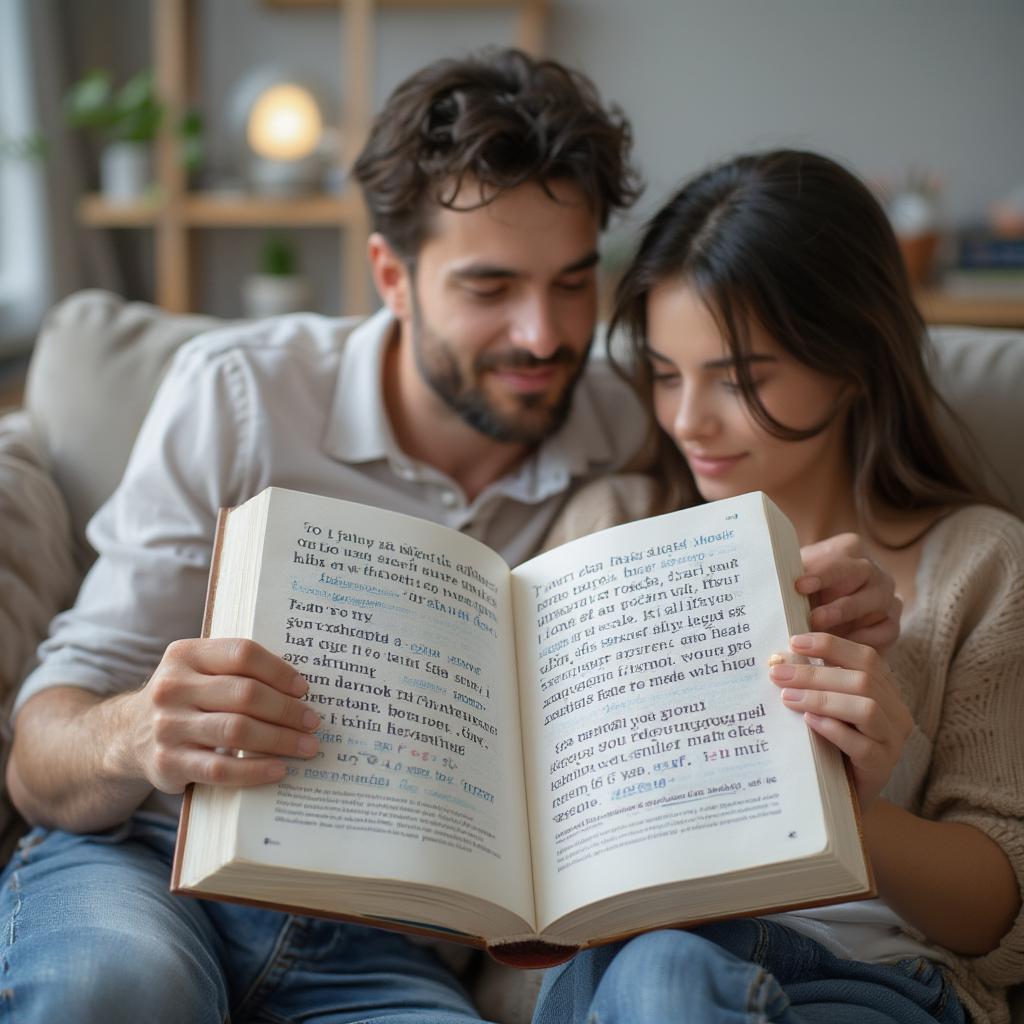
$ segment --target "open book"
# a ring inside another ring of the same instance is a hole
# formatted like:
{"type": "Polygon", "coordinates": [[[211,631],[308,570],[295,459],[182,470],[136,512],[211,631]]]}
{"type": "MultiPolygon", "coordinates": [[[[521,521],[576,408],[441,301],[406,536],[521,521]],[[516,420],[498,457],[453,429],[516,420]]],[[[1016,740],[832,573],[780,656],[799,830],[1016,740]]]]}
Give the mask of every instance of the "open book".
{"type": "Polygon", "coordinates": [[[854,797],[840,752],[808,729],[799,713],[785,708],[767,673],[769,656],[807,627],[807,604],[792,584],[802,572],[795,530],[781,512],[759,492],[608,529],[549,551],[511,570],[496,553],[470,537],[426,521],[348,502],[272,488],[221,516],[207,605],[206,635],[250,637],[289,660],[311,683],[306,701],[323,716],[318,756],[291,764],[281,783],[249,789],[195,786],[186,794],[171,885],[178,891],[434,934],[488,948],[499,959],[528,966],[559,962],[579,949],[650,929],[868,896],[873,888],[854,797]]]}

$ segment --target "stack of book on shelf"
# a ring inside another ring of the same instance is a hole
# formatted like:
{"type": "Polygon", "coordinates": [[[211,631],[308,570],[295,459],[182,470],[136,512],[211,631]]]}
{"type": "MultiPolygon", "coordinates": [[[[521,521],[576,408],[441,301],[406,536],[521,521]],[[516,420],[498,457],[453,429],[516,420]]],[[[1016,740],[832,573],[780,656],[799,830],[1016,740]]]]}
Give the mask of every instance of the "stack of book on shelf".
{"type": "Polygon", "coordinates": [[[956,262],[943,276],[943,288],[951,294],[981,298],[1024,298],[1024,235],[1014,237],[995,234],[985,228],[964,232],[957,241],[956,262]]]}

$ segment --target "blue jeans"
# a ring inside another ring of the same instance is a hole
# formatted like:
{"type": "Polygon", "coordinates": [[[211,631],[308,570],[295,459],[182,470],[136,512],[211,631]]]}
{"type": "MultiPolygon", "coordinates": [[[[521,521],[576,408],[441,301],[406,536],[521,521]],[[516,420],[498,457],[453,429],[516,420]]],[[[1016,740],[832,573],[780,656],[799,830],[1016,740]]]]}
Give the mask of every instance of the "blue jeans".
{"type": "Polygon", "coordinates": [[[25,837],[0,880],[0,1018],[25,1024],[155,1022],[263,1024],[385,1021],[389,1024],[462,1024],[480,1019],[465,992],[434,952],[395,933],[223,903],[170,895],[167,883],[176,827],[158,816],[140,814],[121,827],[101,834],[81,836],[37,829],[25,837]]]}
{"type": "Polygon", "coordinates": [[[821,945],[776,922],[751,919],[717,923],[690,931],[663,931],[646,934],[623,943],[586,951],[546,974],[533,1024],[753,1024],[759,1022],[798,1024],[964,1024],[966,1018],[956,994],[940,970],[923,957],[889,965],[877,965],[837,958],[821,945]]]}

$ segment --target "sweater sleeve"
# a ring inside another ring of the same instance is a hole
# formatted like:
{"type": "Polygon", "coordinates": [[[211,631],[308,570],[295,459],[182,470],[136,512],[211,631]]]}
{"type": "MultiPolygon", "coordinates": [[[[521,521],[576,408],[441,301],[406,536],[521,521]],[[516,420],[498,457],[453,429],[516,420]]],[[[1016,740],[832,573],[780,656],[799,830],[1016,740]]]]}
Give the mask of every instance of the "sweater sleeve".
{"type": "MultiPolygon", "coordinates": [[[[945,591],[937,612],[933,646],[951,653],[940,720],[921,812],[926,818],[972,825],[998,843],[1008,858],[1024,892],[1024,524],[1010,516],[993,510],[976,510],[951,539],[942,556],[945,591]]],[[[995,950],[969,961],[980,980],[991,988],[1001,988],[1024,981],[1024,909],[995,950]]]]}
{"type": "Polygon", "coordinates": [[[619,474],[600,478],[585,486],[568,501],[550,528],[540,549],[546,551],[572,540],[618,524],[644,518],[654,514],[657,499],[655,480],[642,474],[619,474]]]}

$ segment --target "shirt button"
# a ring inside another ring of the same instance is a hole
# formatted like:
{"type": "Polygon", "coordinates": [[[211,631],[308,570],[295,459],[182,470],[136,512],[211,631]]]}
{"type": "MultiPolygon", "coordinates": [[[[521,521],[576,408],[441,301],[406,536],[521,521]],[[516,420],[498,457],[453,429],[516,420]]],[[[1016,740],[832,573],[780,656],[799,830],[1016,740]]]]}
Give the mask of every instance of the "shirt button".
{"type": "Polygon", "coordinates": [[[446,490],[441,492],[441,500],[443,505],[448,508],[454,507],[458,502],[458,496],[452,491],[446,490]]]}

